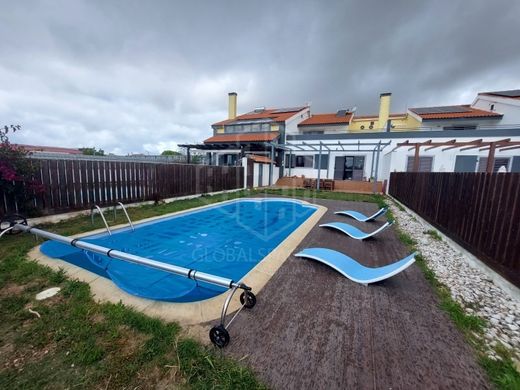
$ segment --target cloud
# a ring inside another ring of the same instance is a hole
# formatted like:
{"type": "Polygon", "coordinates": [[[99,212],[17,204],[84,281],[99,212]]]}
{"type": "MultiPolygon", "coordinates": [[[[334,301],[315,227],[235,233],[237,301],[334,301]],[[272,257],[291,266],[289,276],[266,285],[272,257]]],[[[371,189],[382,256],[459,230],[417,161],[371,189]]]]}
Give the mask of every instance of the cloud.
{"type": "Polygon", "coordinates": [[[311,102],[313,112],[332,112],[347,106],[358,106],[360,114],[376,112],[379,92],[393,91],[393,111],[401,111],[410,106],[469,103],[478,91],[520,88],[520,53],[518,47],[520,3],[506,0],[488,1],[440,1],[428,3],[404,1],[314,1],[260,2],[226,1],[212,2],[70,1],[2,2],[0,18],[0,115],[4,124],[21,123],[23,130],[15,135],[14,142],[74,147],[93,146],[120,153],[141,152],[156,153],[184,142],[199,142],[211,134],[210,124],[227,117],[227,91],[238,91],[239,113],[257,106],[291,106],[311,102]]]}

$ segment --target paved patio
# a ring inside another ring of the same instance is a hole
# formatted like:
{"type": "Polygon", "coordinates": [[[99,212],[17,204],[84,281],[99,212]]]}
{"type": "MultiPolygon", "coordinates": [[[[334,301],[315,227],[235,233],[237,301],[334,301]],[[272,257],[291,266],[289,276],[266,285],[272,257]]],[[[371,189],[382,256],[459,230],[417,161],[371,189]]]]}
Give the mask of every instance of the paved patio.
{"type": "MultiPolygon", "coordinates": [[[[439,309],[436,297],[416,264],[388,281],[366,287],[347,280],[331,269],[321,264],[291,256],[271,279],[259,294],[257,304],[252,311],[244,311],[231,326],[231,341],[224,353],[238,359],[250,366],[269,387],[277,389],[323,389],[344,388],[381,389],[450,388],[471,389],[491,387],[472,350],[444,312],[439,309]]],[[[375,266],[386,264],[407,254],[407,250],[397,237],[394,229],[388,229],[374,239],[363,242],[351,239],[336,231],[320,228],[316,225],[296,250],[308,247],[320,246],[342,251],[366,265],[375,266]]],[[[369,225],[332,214],[337,210],[350,208],[370,214],[378,209],[374,204],[336,201],[315,200],[329,209],[320,222],[333,221],[348,222],[364,230],[381,226],[382,220],[369,225]]]]}

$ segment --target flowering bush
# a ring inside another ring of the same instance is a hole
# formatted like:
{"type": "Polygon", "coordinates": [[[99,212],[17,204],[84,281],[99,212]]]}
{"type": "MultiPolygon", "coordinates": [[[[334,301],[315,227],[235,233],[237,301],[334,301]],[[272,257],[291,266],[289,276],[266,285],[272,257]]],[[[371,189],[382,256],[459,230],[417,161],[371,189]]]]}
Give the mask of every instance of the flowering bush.
{"type": "Polygon", "coordinates": [[[11,125],[0,128],[0,192],[16,197],[20,213],[21,212],[34,215],[35,209],[31,204],[31,200],[35,194],[43,192],[45,188],[34,176],[36,168],[27,157],[29,153],[21,147],[13,145],[9,142],[8,136],[9,132],[13,133],[20,130],[20,126],[11,125]]]}

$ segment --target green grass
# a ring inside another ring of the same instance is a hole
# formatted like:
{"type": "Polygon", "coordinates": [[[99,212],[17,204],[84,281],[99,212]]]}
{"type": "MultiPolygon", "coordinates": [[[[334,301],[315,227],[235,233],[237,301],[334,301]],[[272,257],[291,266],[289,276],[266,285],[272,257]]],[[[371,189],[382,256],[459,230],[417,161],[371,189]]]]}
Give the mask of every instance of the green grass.
{"type": "MultiPolygon", "coordinates": [[[[483,340],[483,333],[487,325],[485,320],[477,316],[467,314],[461,304],[454,300],[451,295],[449,288],[438,280],[434,272],[428,265],[424,258],[419,253],[416,257],[416,263],[422,271],[425,277],[432,287],[439,300],[439,307],[446,312],[455,325],[463,334],[469,344],[473,346],[478,356],[478,360],[480,364],[486,372],[489,378],[498,388],[507,390],[520,389],[520,374],[515,368],[511,356],[508,351],[499,344],[494,350],[501,359],[495,361],[488,357],[486,353],[486,347],[483,340]]],[[[406,233],[398,229],[398,235],[401,241],[412,251],[416,251],[416,241],[406,233]]],[[[424,233],[434,236],[439,234],[432,230],[424,233]]]]}
{"type": "Polygon", "coordinates": [[[433,239],[438,241],[442,241],[442,238],[436,230],[430,229],[431,230],[424,231],[423,234],[425,234],[430,235],[433,239]]]}
{"type": "MultiPolygon", "coordinates": [[[[27,259],[27,252],[38,243],[32,235],[19,235],[2,237],[0,249],[0,340],[7,353],[0,350],[0,388],[20,389],[49,387],[58,388],[133,388],[145,385],[151,387],[165,385],[197,388],[242,389],[264,388],[249,369],[234,361],[224,358],[211,347],[206,347],[191,339],[182,336],[181,328],[176,323],[168,323],[145,316],[121,304],[99,304],[93,301],[88,284],[68,279],[63,272],[56,272],[27,259]],[[39,302],[34,300],[35,293],[53,286],[60,286],[62,291],[51,299],[39,302]],[[41,318],[29,312],[28,308],[39,313],[41,318]]],[[[316,198],[377,203],[381,207],[386,205],[381,195],[367,195],[293,189],[269,189],[254,191],[246,190],[224,194],[130,208],[129,213],[134,221],[236,198],[263,194],[304,198],[316,198]]],[[[81,216],[69,220],[39,227],[67,236],[103,227],[101,219],[96,217],[92,226],[89,216],[81,216]]],[[[119,212],[115,221],[112,213],[105,212],[110,225],[127,223],[123,213],[119,212]]]]}
{"type": "MultiPolygon", "coordinates": [[[[190,339],[183,337],[180,326],[148,317],[121,304],[99,304],[93,301],[88,284],[66,278],[63,272],[56,272],[27,259],[26,253],[37,243],[32,235],[3,236],[0,248],[0,331],[0,388],[18,389],[59,388],[117,388],[154,387],[161,384],[177,387],[236,389],[264,388],[249,369],[216,353],[212,347],[206,347],[190,339]],[[35,301],[34,294],[50,286],[59,286],[63,289],[56,297],[43,301],[35,301]],[[41,318],[29,312],[28,308],[40,314],[41,318]]],[[[250,193],[244,191],[233,193],[132,208],[129,213],[136,220],[243,196],[250,193]]],[[[82,216],[67,221],[43,227],[59,234],[70,235],[102,227],[101,220],[97,217],[93,227],[88,216],[82,216]]],[[[110,224],[126,222],[120,212],[118,218],[110,224]]]]}

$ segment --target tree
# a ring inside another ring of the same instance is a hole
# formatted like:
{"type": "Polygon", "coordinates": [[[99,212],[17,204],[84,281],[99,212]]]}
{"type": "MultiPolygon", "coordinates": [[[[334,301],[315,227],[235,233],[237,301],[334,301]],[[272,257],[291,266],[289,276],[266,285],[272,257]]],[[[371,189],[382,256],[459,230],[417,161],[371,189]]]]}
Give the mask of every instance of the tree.
{"type": "Polygon", "coordinates": [[[13,145],[9,142],[8,134],[10,132],[14,133],[20,130],[20,125],[5,126],[0,128],[0,191],[9,196],[15,197],[20,211],[27,214],[34,214],[35,209],[31,204],[34,195],[45,191],[44,187],[34,176],[36,172],[36,168],[26,156],[30,153],[21,147],[13,145]]]}
{"type": "Polygon", "coordinates": [[[87,147],[83,148],[79,148],[78,150],[80,150],[83,154],[83,155],[102,156],[106,155],[105,154],[104,150],[100,148],[101,149],[97,149],[94,147],[87,147]]]}
{"type": "Polygon", "coordinates": [[[163,156],[176,156],[183,155],[180,152],[171,150],[165,150],[160,154],[163,156]]]}

